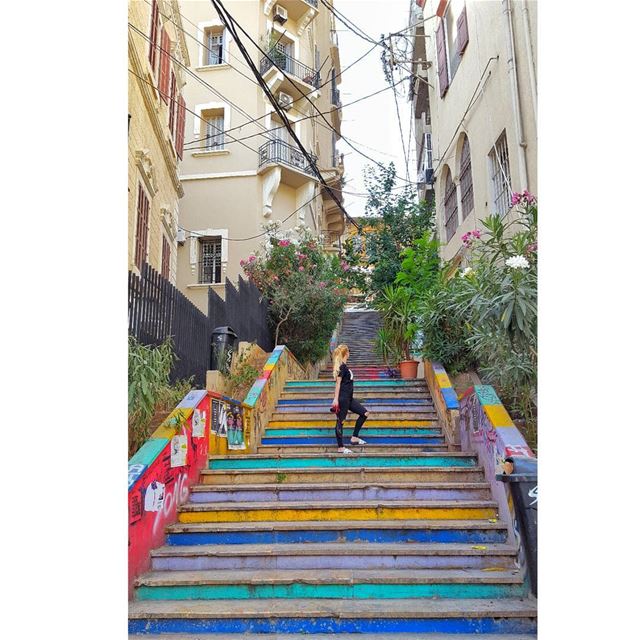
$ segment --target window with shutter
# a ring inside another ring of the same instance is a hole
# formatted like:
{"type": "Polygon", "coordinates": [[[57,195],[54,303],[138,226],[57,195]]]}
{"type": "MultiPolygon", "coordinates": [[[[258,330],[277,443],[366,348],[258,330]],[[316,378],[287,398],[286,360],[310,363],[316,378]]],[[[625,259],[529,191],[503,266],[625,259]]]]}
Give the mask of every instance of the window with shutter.
{"type": "Polygon", "coordinates": [[[181,94],[178,98],[177,120],[176,129],[176,153],[181,160],[183,156],[185,121],[185,101],[181,94]]]}
{"type": "Polygon", "coordinates": [[[149,60],[153,71],[155,74],[158,55],[158,48],[157,44],[159,27],[160,25],[158,1],[153,0],[152,4],[151,21],[150,43],[149,54],[149,60]]]}
{"type": "Polygon", "coordinates": [[[224,63],[224,31],[215,31],[211,30],[207,32],[207,38],[206,65],[219,65],[224,63]]]}
{"type": "Polygon", "coordinates": [[[458,214],[457,193],[456,186],[452,179],[451,172],[447,166],[446,173],[444,201],[445,219],[446,242],[449,242],[454,235],[458,225],[458,214]]]}
{"type": "Polygon", "coordinates": [[[437,54],[438,74],[440,90],[440,98],[444,97],[449,85],[448,66],[445,37],[445,22],[441,18],[436,33],[436,44],[437,54]]]}
{"type": "Polygon", "coordinates": [[[456,27],[457,25],[457,51],[459,55],[462,55],[469,41],[467,17],[466,14],[466,4],[462,10],[457,20],[456,27]]]}
{"type": "Polygon", "coordinates": [[[171,70],[170,96],[169,107],[169,128],[175,143],[176,138],[174,129],[176,112],[176,79],[175,74],[171,70]]]}
{"type": "Polygon", "coordinates": [[[460,175],[461,199],[461,205],[463,220],[467,217],[474,207],[472,174],[471,165],[470,149],[468,137],[465,135],[461,152],[460,175]]]}
{"type": "Polygon", "coordinates": [[[169,79],[170,64],[170,48],[171,42],[167,32],[163,27],[162,31],[161,42],[160,65],[159,90],[162,99],[166,104],[168,101],[169,79]]]}
{"type": "Polygon", "coordinates": [[[161,273],[162,277],[168,280],[170,273],[170,253],[171,255],[170,245],[166,238],[163,236],[162,258],[161,267],[161,273]]]}
{"type": "Polygon", "coordinates": [[[225,136],[224,135],[224,115],[217,115],[215,116],[210,116],[206,118],[206,146],[207,150],[220,150],[224,149],[225,136]]]}
{"type": "Polygon", "coordinates": [[[149,225],[149,201],[141,184],[138,188],[137,215],[136,237],[135,248],[135,256],[134,260],[138,269],[142,269],[142,265],[147,259],[147,244],[149,225]]]}

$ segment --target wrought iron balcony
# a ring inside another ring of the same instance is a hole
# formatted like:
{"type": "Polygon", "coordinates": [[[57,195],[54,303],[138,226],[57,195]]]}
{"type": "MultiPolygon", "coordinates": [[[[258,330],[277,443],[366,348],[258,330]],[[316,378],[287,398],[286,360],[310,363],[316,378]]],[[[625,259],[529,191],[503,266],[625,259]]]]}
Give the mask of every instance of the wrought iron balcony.
{"type": "Polygon", "coordinates": [[[320,74],[318,72],[278,49],[274,48],[269,51],[267,55],[262,58],[260,65],[261,74],[263,75],[273,66],[315,88],[318,89],[320,84],[320,74]]]}
{"type": "MultiPolygon", "coordinates": [[[[289,167],[296,169],[309,175],[315,175],[313,169],[306,158],[298,148],[280,140],[271,140],[263,144],[259,149],[259,167],[272,163],[284,164],[289,167]]],[[[310,154],[315,165],[317,160],[316,156],[310,154]]]]}
{"type": "Polygon", "coordinates": [[[304,0],[306,3],[312,6],[317,9],[318,9],[318,0],[304,0]]]}

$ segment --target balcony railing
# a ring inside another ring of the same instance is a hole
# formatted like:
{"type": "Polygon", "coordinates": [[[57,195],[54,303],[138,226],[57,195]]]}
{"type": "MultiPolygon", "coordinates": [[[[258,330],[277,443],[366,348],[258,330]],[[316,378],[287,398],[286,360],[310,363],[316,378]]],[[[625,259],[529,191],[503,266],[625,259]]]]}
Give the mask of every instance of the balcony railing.
{"type": "Polygon", "coordinates": [[[336,106],[338,106],[341,104],[340,99],[340,92],[337,88],[333,88],[331,94],[331,103],[336,106]]]}
{"type": "Polygon", "coordinates": [[[320,84],[320,74],[316,71],[292,57],[276,49],[272,49],[266,56],[262,58],[260,65],[260,70],[263,75],[273,66],[289,74],[318,89],[320,84]]]}
{"type": "Polygon", "coordinates": [[[318,0],[304,0],[306,3],[312,6],[317,9],[318,9],[318,0]]]}
{"type": "MultiPolygon", "coordinates": [[[[301,171],[310,175],[315,175],[313,170],[306,158],[298,148],[280,140],[270,140],[259,148],[259,167],[269,163],[280,163],[301,171]]],[[[309,154],[315,164],[317,159],[313,154],[309,154]]]]}

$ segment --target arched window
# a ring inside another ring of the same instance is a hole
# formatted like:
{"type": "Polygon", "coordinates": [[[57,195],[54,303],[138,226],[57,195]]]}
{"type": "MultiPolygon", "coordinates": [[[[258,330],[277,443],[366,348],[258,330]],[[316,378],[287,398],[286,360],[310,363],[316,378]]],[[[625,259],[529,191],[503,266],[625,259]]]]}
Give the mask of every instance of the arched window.
{"type": "Polygon", "coordinates": [[[463,221],[474,208],[473,189],[470,150],[468,137],[464,135],[464,139],[461,151],[460,172],[461,203],[463,221]]]}
{"type": "Polygon", "coordinates": [[[458,226],[458,209],[456,187],[453,181],[450,169],[446,167],[444,203],[446,239],[447,243],[453,236],[458,226]]]}

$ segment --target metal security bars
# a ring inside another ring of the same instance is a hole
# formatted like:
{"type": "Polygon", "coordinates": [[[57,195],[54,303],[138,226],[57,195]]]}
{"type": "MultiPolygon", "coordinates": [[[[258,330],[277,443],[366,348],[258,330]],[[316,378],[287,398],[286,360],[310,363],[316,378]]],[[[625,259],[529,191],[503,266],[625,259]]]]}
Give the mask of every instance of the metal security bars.
{"type": "MultiPolygon", "coordinates": [[[[312,167],[299,149],[281,140],[276,139],[267,142],[259,148],[259,167],[271,163],[280,163],[299,170],[310,175],[315,175],[312,167]]],[[[318,158],[312,154],[309,154],[315,164],[318,158]]]]}
{"type": "Polygon", "coordinates": [[[502,216],[506,214],[510,207],[511,180],[510,175],[508,150],[506,132],[503,132],[496,142],[489,155],[491,167],[491,179],[493,190],[493,198],[494,212],[502,216]]]}
{"type": "Polygon", "coordinates": [[[292,57],[287,53],[288,49],[281,48],[281,44],[277,46],[269,51],[267,55],[263,57],[260,63],[260,71],[263,75],[273,66],[289,74],[318,89],[320,84],[320,75],[318,72],[292,57]]]}
{"type": "Polygon", "coordinates": [[[201,256],[202,260],[198,263],[198,283],[203,284],[222,283],[222,242],[221,238],[201,239],[201,256]]]}

